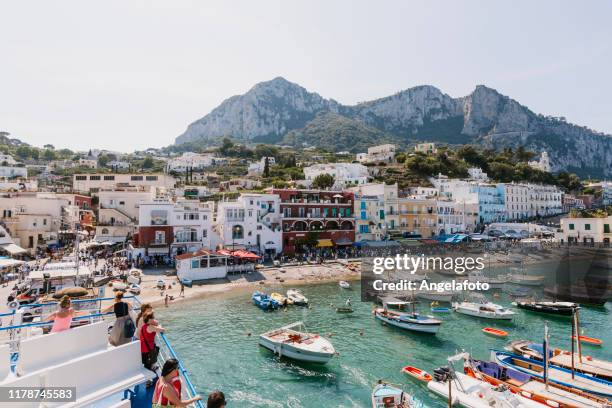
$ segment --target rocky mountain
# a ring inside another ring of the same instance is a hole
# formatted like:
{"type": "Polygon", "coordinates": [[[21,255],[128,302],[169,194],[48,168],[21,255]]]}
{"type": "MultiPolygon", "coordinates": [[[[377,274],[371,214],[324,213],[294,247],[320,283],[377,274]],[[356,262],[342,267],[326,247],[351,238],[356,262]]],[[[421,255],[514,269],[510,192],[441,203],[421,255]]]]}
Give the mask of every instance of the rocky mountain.
{"type": "Polygon", "coordinates": [[[332,99],[326,99],[280,77],[256,85],[244,94],[229,98],[207,115],[191,124],[176,140],[177,144],[196,141],[211,143],[224,136],[251,142],[307,144],[354,152],[363,151],[368,146],[388,141],[405,144],[423,140],[452,144],[473,143],[492,148],[517,147],[521,145],[536,152],[548,151],[553,169],[557,171],[565,170],[595,177],[612,176],[612,136],[596,132],[587,128],[567,123],[564,119],[538,115],[516,101],[480,84],[469,96],[453,98],[432,86],[420,86],[408,89],[387,97],[351,106],[340,104],[332,99]]]}

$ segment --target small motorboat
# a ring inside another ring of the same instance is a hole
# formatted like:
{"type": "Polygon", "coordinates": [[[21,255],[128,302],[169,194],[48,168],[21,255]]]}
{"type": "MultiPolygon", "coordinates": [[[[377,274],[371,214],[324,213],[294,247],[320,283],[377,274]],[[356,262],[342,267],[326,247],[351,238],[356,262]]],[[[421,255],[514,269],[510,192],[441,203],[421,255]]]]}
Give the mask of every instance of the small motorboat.
{"type": "Polygon", "coordinates": [[[471,316],[490,319],[503,320],[512,320],[515,314],[514,312],[500,305],[490,302],[469,302],[466,301],[462,302],[456,302],[452,304],[453,310],[459,313],[471,316]]]}
{"type": "Polygon", "coordinates": [[[429,373],[416,367],[411,366],[407,366],[403,367],[401,371],[404,373],[409,375],[421,381],[427,382],[432,380],[433,378],[429,373]]]}
{"type": "Polygon", "coordinates": [[[395,386],[379,381],[372,391],[372,408],[408,408],[415,407],[412,397],[401,389],[395,386]]]}
{"type": "Polygon", "coordinates": [[[451,309],[446,307],[431,307],[431,311],[434,313],[450,313],[451,311],[451,309]]]}
{"type": "Polygon", "coordinates": [[[336,310],[337,313],[353,313],[354,311],[355,310],[351,307],[337,307],[336,310]]]}
{"type": "Polygon", "coordinates": [[[275,301],[282,306],[285,306],[289,304],[288,302],[288,298],[281,294],[277,292],[272,292],[270,296],[271,299],[275,301]]]}
{"type": "MultiPolygon", "coordinates": [[[[597,338],[594,338],[586,336],[581,335],[580,334],[579,339],[581,343],[586,343],[592,345],[601,346],[603,343],[603,341],[597,338]]],[[[575,336],[572,336],[572,339],[575,340],[575,336]]]]}
{"type": "Polygon", "coordinates": [[[287,290],[287,298],[293,302],[293,304],[297,305],[301,305],[303,306],[308,304],[308,298],[301,293],[302,292],[297,289],[291,289],[287,290]]]}
{"type": "Polygon", "coordinates": [[[252,294],[252,300],[255,305],[264,311],[277,309],[280,305],[279,303],[272,299],[266,294],[262,292],[256,291],[252,294]]]}
{"type": "Polygon", "coordinates": [[[573,311],[579,307],[578,303],[568,302],[560,302],[552,301],[554,302],[542,301],[539,302],[535,301],[517,301],[515,303],[518,308],[530,311],[560,316],[572,316],[573,311]]]}
{"type": "Polygon", "coordinates": [[[489,327],[486,327],[481,330],[486,334],[488,334],[493,336],[498,337],[504,338],[508,336],[508,332],[503,330],[493,328],[489,327]]]}
{"type": "Polygon", "coordinates": [[[313,333],[308,333],[304,331],[304,324],[300,321],[295,323],[261,334],[259,344],[263,347],[268,349],[280,357],[285,357],[300,361],[315,363],[327,363],[336,353],[334,348],[331,342],[325,338],[313,333]]]}
{"type": "Polygon", "coordinates": [[[338,283],[340,287],[344,289],[348,289],[350,288],[350,284],[348,282],[344,281],[339,281],[339,283],[338,283]]]}
{"type": "MultiPolygon", "coordinates": [[[[389,311],[385,302],[382,308],[376,308],[373,313],[378,320],[393,326],[407,330],[415,331],[424,333],[435,334],[437,333],[443,321],[441,321],[428,316],[422,316],[414,311],[414,302],[412,302],[413,306],[413,311],[410,313],[393,311],[389,311]]],[[[404,302],[407,304],[411,302],[404,302]]]]}

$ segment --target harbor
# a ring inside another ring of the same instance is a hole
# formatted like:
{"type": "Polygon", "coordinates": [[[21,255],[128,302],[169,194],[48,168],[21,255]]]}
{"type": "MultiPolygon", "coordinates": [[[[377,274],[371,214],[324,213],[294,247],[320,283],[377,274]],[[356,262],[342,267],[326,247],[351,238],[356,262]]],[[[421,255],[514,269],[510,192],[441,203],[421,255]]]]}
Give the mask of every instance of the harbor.
{"type": "MultiPolygon", "coordinates": [[[[425,384],[400,371],[408,364],[430,372],[437,367],[447,365],[447,358],[463,349],[474,357],[488,361],[491,349],[502,349],[512,340],[525,339],[542,343],[544,321],[550,325],[550,346],[570,350],[571,323],[567,318],[543,315],[516,308],[512,304],[514,298],[503,293],[493,298],[489,292],[486,297],[516,313],[512,322],[492,321],[454,313],[435,314],[443,322],[436,336],[404,330],[382,323],[371,314],[375,304],[357,301],[361,283],[354,281],[349,290],[340,288],[336,282],[300,285],[301,292],[309,299],[309,307],[292,306],[266,313],[252,304],[249,290],[229,292],[204,298],[185,301],[180,308],[160,309],[159,315],[166,323],[169,338],[179,354],[186,360],[190,377],[199,391],[222,387],[232,405],[248,407],[363,407],[370,406],[372,388],[380,378],[398,386],[427,407],[446,406],[446,401],[428,391],[425,384]],[[304,363],[278,356],[258,344],[260,334],[295,322],[302,321],[308,331],[325,337],[333,343],[337,356],[324,365],[304,363]],[[482,333],[484,326],[493,326],[509,333],[505,339],[482,333]],[[344,304],[348,297],[352,298],[353,314],[336,313],[335,308],[344,304]]],[[[609,324],[611,310],[609,302],[603,307],[581,308],[581,331],[602,339],[603,347],[583,345],[583,356],[610,361],[612,354],[607,346],[612,342],[612,333],[600,329],[609,324]]],[[[289,289],[278,284],[261,285],[260,290],[266,292],[283,292],[289,289]]],[[[431,314],[429,302],[421,302],[416,310],[424,315],[431,314]]]]}

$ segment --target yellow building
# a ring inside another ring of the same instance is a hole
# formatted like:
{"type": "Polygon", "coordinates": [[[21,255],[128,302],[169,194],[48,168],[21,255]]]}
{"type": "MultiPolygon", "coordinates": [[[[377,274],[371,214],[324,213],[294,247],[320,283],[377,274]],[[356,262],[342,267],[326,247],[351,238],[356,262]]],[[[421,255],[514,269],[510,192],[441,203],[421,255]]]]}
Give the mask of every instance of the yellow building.
{"type": "Polygon", "coordinates": [[[404,233],[419,234],[423,237],[430,237],[436,235],[437,219],[437,203],[435,199],[405,197],[398,199],[397,205],[400,230],[404,233]]]}

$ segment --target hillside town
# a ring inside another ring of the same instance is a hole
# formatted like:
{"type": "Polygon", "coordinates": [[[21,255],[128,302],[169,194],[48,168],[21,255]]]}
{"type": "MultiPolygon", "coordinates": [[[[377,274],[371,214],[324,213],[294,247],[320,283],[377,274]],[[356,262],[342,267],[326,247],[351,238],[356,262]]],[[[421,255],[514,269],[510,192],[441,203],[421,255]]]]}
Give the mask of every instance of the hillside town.
{"type": "MultiPolygon", "coordinates": [[[[25,258],[41,257],[72,242],[77,234],[90,243],[110,246],[141,266],[164,264],[175,265],[178,258],[201,251],[246,251],[268,262],[299,257],[345,257],[356,254],[361,248],[395,246],[417,241],[426,242],[527,238],[535,234],[562,242],[610,242],[610,215],[595,217],[587,214],[590,210],[612,204],[612,182],[589,183],[588,194],[572,194],[555,185],[527,182],[495,182],[478,166],[467,169],[468,177],[432,176],[422,185],[406,186],[377,177],[381,171],[393,166],[399,153],[393,144],[370,147],[367,152],[348,156],[344,162],[327,162],[310,153],[308,162],[298,163],[304,177],[279,186],[265,186],[264,179],[275,168],[280,157],[264,156],[245,165],[246,175],[220,175],[219,169],[234,167],[236,159],[222,156],[218,150],[207,153],[184,152],[165,156],[150,154],[144,159],[162,163],[158,172],[136,167],[117,152],[90,151],[72,160],[28,160],[25,164],[7,153],[1,156],[2,193],[0,197],[2,238],[0,248],[8,257],[25,258]],[[72,173],[60,173],[70,167],[72,173]]],[[[439,148],[433,142],[414,145],[414,154],[434,156],[439,148]]],[[[551,171],[547,155],[543,152],[540,159],[528,164],[542,171],[551,171]]],[[[224,276],[207,269],[199,275],[191,275],[196,280],[224,276]]]]}

